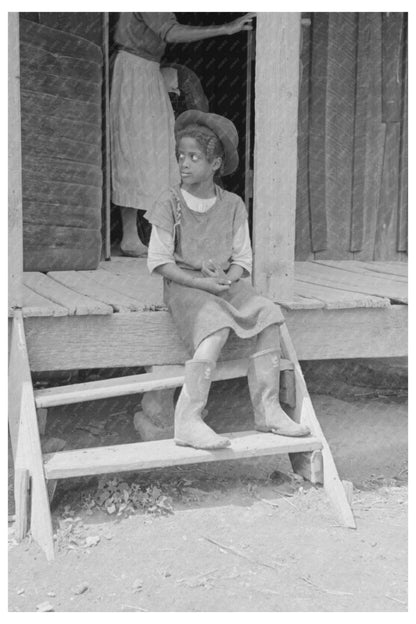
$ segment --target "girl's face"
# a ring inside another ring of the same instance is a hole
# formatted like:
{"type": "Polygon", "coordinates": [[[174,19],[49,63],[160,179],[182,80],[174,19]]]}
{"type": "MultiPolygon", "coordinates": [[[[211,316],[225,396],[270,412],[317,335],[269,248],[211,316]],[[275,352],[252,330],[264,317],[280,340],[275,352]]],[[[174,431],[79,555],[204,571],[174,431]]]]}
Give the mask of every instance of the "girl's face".
{"type": "Polygon", "coordinates": [[[177,155],[180,173],[184,187],[194,187],[207,182],[212,182],[215,173],[221,165],[221,158],[215,158],[211,163],[207,160],[206,156],[198,142],[193,137],[182,137],[178,144],[177,151],[177,155]]]}

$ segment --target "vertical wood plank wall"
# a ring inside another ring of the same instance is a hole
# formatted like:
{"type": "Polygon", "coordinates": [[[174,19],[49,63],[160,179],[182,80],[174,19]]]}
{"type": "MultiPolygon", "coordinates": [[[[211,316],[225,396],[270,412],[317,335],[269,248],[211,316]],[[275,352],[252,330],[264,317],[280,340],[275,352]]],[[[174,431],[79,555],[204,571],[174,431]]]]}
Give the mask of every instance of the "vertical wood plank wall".
{"type": "Polygon", "coordinates": [[[332,12],[303,14],[311,19],[310,32],[303,32],[300,55],[300,67],[298,139],[298,158],[295,260],[316,259],[353,260],[407,260],[407,252],[407,13],[346,13],[332,12]]]}
{"type": "Polygon", "coordinates": [[[295,225],[297,155],[298,92],[299,84],[299,56],[301,17],[300,13],[259,13],[257,17],[256,50],[255,111],[254,182],[253,237],[254,261],[253,276],[256,289],[273,299],[291,299],[293,294],[294,275],[295,225]]]}
{"type": "Polygon", "coordinates": [[[9,228],[8,251],[9,274],[8,289],[8,305],[9,309],[22,307],[22,294],[21,290],[23,266],[23,240],[22,207],[21,140],[20,86],[19,24],[18,12],[8,13],[8,118],[9,122],[8,131],[8,169],[9,173],[8,186],[8,210],[9,228]]]}

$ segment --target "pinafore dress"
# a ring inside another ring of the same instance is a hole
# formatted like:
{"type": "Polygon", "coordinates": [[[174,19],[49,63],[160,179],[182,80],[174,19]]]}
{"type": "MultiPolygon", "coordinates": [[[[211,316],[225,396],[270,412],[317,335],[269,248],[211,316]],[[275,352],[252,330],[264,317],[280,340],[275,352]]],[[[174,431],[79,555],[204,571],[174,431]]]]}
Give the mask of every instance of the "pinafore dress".
{"type": "MultiPolygon", "coordinates": [[[[238,337],[245,339],[253,337],[270,325],[284,323],[284,318],[279,307],[270,300],[258,294],[245,278],[232,283],[228,291],[216,295],[199,289],[181,285],[165,278],[164,283],[164,300],[172,316],[180,336],[191,356],[203,340],[217,331],[226,328],[232,329],[238,337]]],[[[232,263],[232,244],[234,235],[247,218],[246,208],[240,197],[216,186],[217,201],[206,213],[197,213],[187,206],[179,187],[174,187],[163,193],[145,216],[149,222],[170,232],[175,240],[174,256],[176,264],[185,271],[190,272],[195,276],[202,276],[201,270],[203,262],[211,259],[220,264],[226,272],[232,263]]]]}

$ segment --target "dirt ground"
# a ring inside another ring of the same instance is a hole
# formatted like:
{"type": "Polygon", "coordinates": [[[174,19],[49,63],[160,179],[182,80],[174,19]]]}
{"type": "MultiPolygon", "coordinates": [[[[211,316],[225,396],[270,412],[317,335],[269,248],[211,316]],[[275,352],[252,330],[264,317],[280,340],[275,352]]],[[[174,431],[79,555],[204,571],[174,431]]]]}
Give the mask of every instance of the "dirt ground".
{"type": "MultiPolygon", "coordinates": [[[[145,612],[400,612],[407,611],[407,377],[402,362],[383,362],[383,366],[356,361],[348,363],[304,363],[304,370],[317,414],[332,451],[341,477],[354,483],[353,508],[358,530],[340,528],[322,487],[314,487],[293,473],[287,457],[246,460],[156,470],[144,473],[62,481],[58,485],[52,508],[57,552],[55,561],[48,563],[39,548],[29,538],[17,545],[13,537],[13,524],[9,522],[9,611],[104,612],[140,611],[145,612]],[[117,501],[116,494],[124,491],[127,498],[117,501]],[[139,509],[131,514],[132,500],[139,509]]],[[[139,396],[52,409],[45,436],[65,439],[68,448],[138,440],[132,423],[139,396]]],[[[251,411],[245,379],[214,383],[208,406],[208,422],[220,431],[251,429],[251,411]]],[[[9,471],[10,515],[13,511],[12,470],[9,471]]]]}

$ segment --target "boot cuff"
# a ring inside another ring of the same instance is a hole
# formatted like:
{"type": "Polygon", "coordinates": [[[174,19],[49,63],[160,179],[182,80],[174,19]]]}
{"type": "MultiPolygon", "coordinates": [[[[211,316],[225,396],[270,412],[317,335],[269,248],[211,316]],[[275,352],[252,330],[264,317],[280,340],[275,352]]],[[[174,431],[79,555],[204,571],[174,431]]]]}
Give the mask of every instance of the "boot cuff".
{"type": "Polygon", "coordinates": [[[206,359],[190,359],[185,362],[185,365],[197,363],[196,364],[202,363],[204,364],[208,364],[214,369],[216,366],[216,362],[212,360],[206,359]]]}
{"type": "Polygon", "coordinates": [[[271,348],[269,349],[263,350],[255,353],[250,356],[249,355],[249,359],[254,359],[258,357],[273,353],[278,354],[280,357],[280,349],[278,348],[271,348]]]}

